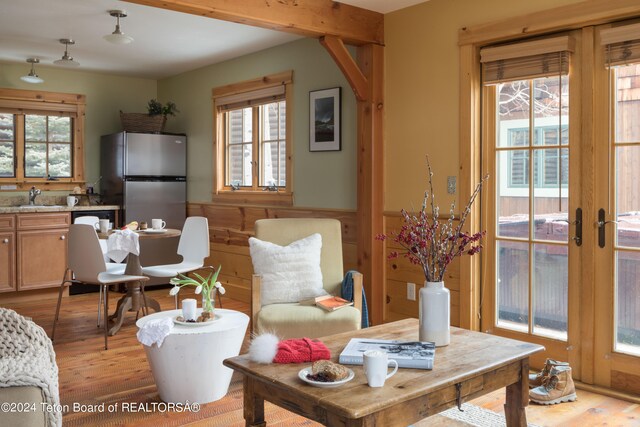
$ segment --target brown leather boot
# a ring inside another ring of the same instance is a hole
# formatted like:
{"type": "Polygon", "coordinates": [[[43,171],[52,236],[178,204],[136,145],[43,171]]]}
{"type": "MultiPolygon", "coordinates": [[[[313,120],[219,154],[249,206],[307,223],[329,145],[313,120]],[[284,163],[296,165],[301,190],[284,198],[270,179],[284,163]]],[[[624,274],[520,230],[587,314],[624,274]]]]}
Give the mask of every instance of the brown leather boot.
{"type": "Polygon", "coordinates": [[[551,359],[547,359],[543,368],[539,373],[535,374],[529,374],[529,388],[534,388],[539,386],[543,384],[543,379],[548,376],[550,371],[552,367],[559,366],[569,366],[569,363],[565,362],[558,361],[551,359]]]}
{"type": "Polygon", "coordinates": [[[539,404],[550,405],[565,402],[569,402],[577,400],[577,396],[575,392],[575,386],[571,374],[572,369],[568,366],[551,367],[549,374],[543,381],[542,385],[529,391],[529,396],[532,401],[539,404]]]}

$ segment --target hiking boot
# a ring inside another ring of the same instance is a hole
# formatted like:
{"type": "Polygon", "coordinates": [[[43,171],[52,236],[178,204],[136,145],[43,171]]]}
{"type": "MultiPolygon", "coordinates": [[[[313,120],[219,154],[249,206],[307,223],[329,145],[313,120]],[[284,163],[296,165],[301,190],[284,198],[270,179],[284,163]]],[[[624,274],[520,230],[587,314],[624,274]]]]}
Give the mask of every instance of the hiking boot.
{"type": "Polygon", "coordinates": [[[565,402],[577,401],[577,397],[575,391],[575,386],[571,374],[572,369],[568,366],[557,366],[551,368],[548,376],[543,379],[543,384],[529,391],[530,400],[536,403],[544,405],[550,405],[565,402]]]}
{"type": "Polygon", "coordinates": [[[552,367],[559,366],[569,366],[569,363],[557,361],[552,359],[547,359],[543,368],[539,373],[535,374],[529,374],[529,388],[533,388],[541,386],[543,383],[543,379],[548,376],[550,371],[552,367]]]}

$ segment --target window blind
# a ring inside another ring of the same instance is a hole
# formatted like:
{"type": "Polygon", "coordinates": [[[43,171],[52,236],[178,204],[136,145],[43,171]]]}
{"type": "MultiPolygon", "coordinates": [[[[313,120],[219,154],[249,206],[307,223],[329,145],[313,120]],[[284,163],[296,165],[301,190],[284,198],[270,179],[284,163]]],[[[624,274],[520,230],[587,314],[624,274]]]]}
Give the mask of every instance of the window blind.
{"type": "Polygon", "coordinates": [[[229,110],[263,104],[277,101],[285,98],[285,85],[278,85],[245,92],[216,97],[214,99],[217,109],[221,111],[229,111],[229,110]]]}
{"type": "Polygon", "coordinates": [[[615,66],[626,65],[631,63],[640,62],[640,24],[634,24],[632,25],[627,25],[605,29],[601,30],[601,44],[605,46],[607,62],[608,66],[615,66]]]}
{"type": "Polygon", "coordinates": [[[568,36],[550,38],[506,45],[486,47],[481,49],[482,79],[484,85],[493,85],[498,83],[532,78],[536,78],[554,75],[568,75],[569,69],[570,53],[574,51],[575,40],[568,36]]]}

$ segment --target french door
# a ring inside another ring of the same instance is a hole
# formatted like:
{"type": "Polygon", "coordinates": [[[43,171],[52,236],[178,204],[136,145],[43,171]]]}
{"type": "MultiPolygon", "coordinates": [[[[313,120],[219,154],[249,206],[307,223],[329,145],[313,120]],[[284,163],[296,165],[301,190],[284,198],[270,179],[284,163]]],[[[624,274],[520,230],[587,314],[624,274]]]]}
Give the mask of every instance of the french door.
{"type": "MultiPolygon", "coordinates": [[[[513,58],[523,52],[536,52],[544,47],[535,42],[509,50],[483,51],[484,166],[492,177],[483,201],[483,220],[487,235],[484,254],[482,329],[503,336],[544,344],[548,357],[578,362],[579,334],[578,324],[569,320],[578,317],[577,305],[569,300],[576,297],[579,284],[580,260],[574,253],[583,240],[576,233],[582,224],[580,216],[580,181],[579,176],[580,140],[577,136],[579,111],[579,79],[575,78],[573,62],[577,60],[573,47],[578,33],[549,39],[558,46],[553,51],[513,58]],[[502,68],[498,73],[492,73],[491,68],[502,68]]],[[[539,365],[544,358],[540,356],[532,360],[532,365],[539,365]]]]}
{"type": "Polygon", "coordinates": [[[640,394],[640,24],[597,27],[595,34],[595,113],[600,119],[595,122],[595,203],[596,215],[595,276],[594,369],[594,383],[640,394]]]}
{"type": "Polygon", "coordinates": [[[572,31],[525,45],[483,49],[483,168],[493,176],[482,199],[483,227],[488,232],[483,256],[482,329],[491,333],[542,344],[547,351],[532,360],[532,367],[540,368],[546,357],[570,362],[575,377],[585,382],[636,393],[640,393],[640,25],[638,29],[638,42],[630,48],[639,60],[629,63],[629,43],[621,38],[618,29],[608,36],[610,25],[572,31]],[[612,52],[626,58],[617,62],[611,58],[612,52]]]}

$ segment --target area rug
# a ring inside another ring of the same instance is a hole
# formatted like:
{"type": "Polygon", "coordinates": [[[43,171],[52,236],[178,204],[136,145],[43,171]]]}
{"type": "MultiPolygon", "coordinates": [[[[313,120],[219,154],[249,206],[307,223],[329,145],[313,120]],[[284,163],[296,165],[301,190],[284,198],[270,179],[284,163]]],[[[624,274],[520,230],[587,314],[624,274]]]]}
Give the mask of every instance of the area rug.
{"type": "MultiPolygon", "coordinates": [[[[506,427],[506,422],[503,415],[481,407],[468,403],[464,403],[462,406],[463,411],[460,411],[456,408],[452,408],[439,414],[450,419],[463,422],[470,426],[479,427],[506,427]]],[[[528,427],[540,427],[538,426],[528,422],[528,427]]]]}

